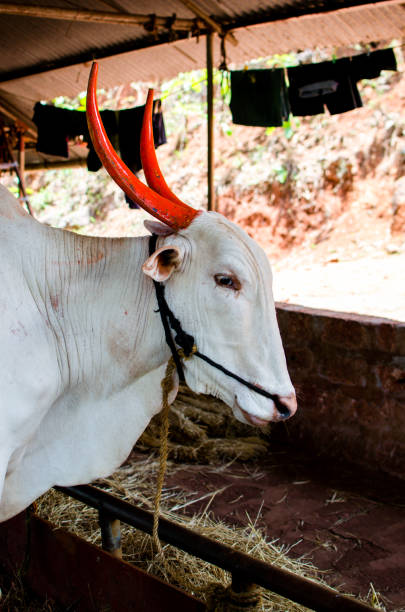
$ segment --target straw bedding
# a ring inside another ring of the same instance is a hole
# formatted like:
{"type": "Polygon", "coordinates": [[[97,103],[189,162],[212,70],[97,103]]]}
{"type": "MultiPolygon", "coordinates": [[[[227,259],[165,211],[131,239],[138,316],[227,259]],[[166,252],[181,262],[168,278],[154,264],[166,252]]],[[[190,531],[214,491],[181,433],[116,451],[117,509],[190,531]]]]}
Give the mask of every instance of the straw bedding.
{"type": "MultiPolygon", "coordinates": [[[[122,525],[123,558],[137,566],[162,578],[202,599],[208,600],[214,591],[221,598],[222,590],[217,587],[227,587],[230,583],[230,576],[227,572],[163,543],[164,558],[155,554],[150,536],[139,531],[122,525]]],[[[176,507],[185,506],[191,501],[190,493],[186,496],[178,489],[164,489],[162,498],[164,510],[160,513],[167,518],[216,540],[263,560],[308,577],[320,579],[316,570],[307,560],[295,561],[288,558],[286,549],[267,539],[256,526],[254,518],[247,519],[247,525],[243,528],[228,525],[215,519],[208,511],[210,497],[206,498],[207,511],[195,516],[188,516],[176,507]]],[[[37,512],[41,516],[97,545],[101,545],[101,539],[97,512],[53,490],[40,499],[37,512]]],[[[155,458],[147,458],[136,463],[129,463],[116,472],[111,478],[99,481],[98,486],[128,501],[152,510],[153,491],[159,461],[155,458]]],[[[296,612],[307,609],[260,588],[260,605],[253,608],[261,611],[296,612]]],[[[182,466],[169,461],[168,470],[171,474],[182,466]]]]}
{"type": "MultiPolygon", "coordinates": [[[[184,385],[180,387],[177,398],[170,411],[169,458],[179,462],[217,463],[219,461],[235,459],[246,461],[259,459],[267,454],[269,450],[269,441],[268,430],[263,431],[255,430],[250,426],[241,424],[233,418],[231,409],[221,401],[212,397],[200,396],[193,393],[184,385]]],[[[148,452],[152,449],[158,449],[160,445],[159,426],[160,420],[158,415],[152,421],[138,442],[136,448],[148,452]]]]}
{"type": "MultiPolygon", "coordinates": [[[[268,431],[252,437],[252,429],[236,422],[234,418],[229,418],[230,411],[218,400],[198,397],[183,388],[171,410],[170,421],[168,475],[187,467],[186,463],[194,462],[215,465],[224,470],[224,462],[238,459],[255,460],[268,453],[269,447],[268,431]]],[[[231,579],[227,572],[163,543],[164,558],[153,550],[151,536],[122,524],[123,558],[137,566],[206,601],[210,610],[223,611],[251,610],[281,612],[298,612],[308,609],[261,588],[250,594],[251,604],[242,602],[226,605],[220,602],[231,579]]],[[[256,525],[256,517],[247,517],[246,526],[240,527],[229,525],[215,519],[209,512],[210,501],[215,492],[206,497],[205,511],[195,516],[186,515],[186,508],[199,499],[197,494],[186,493],[176,487],[168,488],[163,487],[161,515],[213,539],[265,561],[323,583],[321,573],[307,560],[293,560],[288,557],[288,549],[266,538],[256,525]]],[[[100,480],[96,484],[111,493],[139,506],[152,510],[158,464],[156,450],[159,446],[159,421],[154,419],[135,448],[148,454],[128,461],[109,478],[100,480]]],[[[102,545],[97,512],[70,498],[52,490],[38,500],[37,511],[39,515],[97,545],[102,545]]],[[[23,607],[32,610],[58,610],[46,602],[43,607],[23,607]]]]}

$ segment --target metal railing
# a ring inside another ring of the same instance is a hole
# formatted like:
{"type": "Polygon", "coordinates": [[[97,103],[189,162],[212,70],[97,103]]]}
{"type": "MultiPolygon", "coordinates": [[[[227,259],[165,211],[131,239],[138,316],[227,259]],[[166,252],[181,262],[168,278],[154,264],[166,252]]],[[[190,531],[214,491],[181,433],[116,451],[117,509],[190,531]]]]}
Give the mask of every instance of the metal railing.
{"type": "MultiPolygon", "coordinates": [[[[256,584],[295,602],[319,612],[362,612],[376,610],[366,604],[347,596],[343,595],[328,587],[297,575],[289,571],[261,561],[204,536],[164,518],[160,518],[158,536],[165,542],[230,572],[234,582],[245,585],[256,584]]],[[[152,535],[153,514],[113,496],[98,488],[86,485],[72,487],[54,487],[59,491],[98,510],[104,548],[116,556],[120,556],[120,537],[118,520],[152,535]]]]}

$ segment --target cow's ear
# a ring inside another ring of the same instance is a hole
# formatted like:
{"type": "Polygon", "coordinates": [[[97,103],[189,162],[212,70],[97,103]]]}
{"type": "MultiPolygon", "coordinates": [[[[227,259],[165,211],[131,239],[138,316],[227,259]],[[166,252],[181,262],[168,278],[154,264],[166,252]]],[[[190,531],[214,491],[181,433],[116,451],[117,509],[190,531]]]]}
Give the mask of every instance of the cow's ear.
{"type": "Polygon", "coordinates": [[[182,259],[182,253],[179,247],[174,245],[166,245],[156,250],[145,262],[142,267],[144,273],[149,276],[154,280],[158,282],[162,282],[166,281],[180,264],[182,259]]]}

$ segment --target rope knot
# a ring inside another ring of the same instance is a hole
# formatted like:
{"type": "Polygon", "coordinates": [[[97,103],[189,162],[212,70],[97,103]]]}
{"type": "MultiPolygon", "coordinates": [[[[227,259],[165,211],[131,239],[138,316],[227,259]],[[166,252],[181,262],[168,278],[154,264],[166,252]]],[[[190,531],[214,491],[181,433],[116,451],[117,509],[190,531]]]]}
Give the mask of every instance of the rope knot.
{"type": "Polygon", "coordinates": [[[178,346],[184,351],[184,355],[187,357],[192,353],[194,346],[194,337],[189,334],[180,329],[181,330],[176,330],[177,332],[175,337],[175,341],[178,346]]]}
{"type": "Polygon", "coordinates": [[[207,602],[207,612],[252,612],[259,609],[261,602],[261,593],[254,585],[250,586],[247,591],[236,592],[231,585],[226,587],[217,583],[210,584],[206,590],[207,602]]]}
{"type": "Polygon", "coordinates": [[[178,351],[177,351],[180,358],[186,360],[192,357],[198,350],[196,345],[194,344],[193,344],[190,350],[187,352],[182,348],[178,349],[178,351]]]}

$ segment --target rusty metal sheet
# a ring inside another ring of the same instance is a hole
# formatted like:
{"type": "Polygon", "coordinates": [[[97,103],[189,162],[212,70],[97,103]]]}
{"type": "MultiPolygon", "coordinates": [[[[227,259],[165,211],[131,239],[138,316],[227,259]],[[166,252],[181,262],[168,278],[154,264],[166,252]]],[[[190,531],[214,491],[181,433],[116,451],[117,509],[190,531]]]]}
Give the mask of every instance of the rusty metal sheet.
{"type": "Polygon", "coordinates": [[[205,608],[203,603],[180,590],[115,557],[78,537],[63,530],[57,529],[47,522],[32,515],[27,528],[26,514],[22,514],[15,518],[0,525],[0,564],[18,568],[26,560],[25,582],[37,594],[42,597],[48,596],[62,605],[78,612],[108,610],[116,612],[135,610],[139,612],[177,612],[182,609],[191,612],[202,612],[205,608]]]}
{"type": "Polygon", "coordinates": [[[0,565],[9,572],[15,572],[19,571],[23,564],[26,556],[28,537],[28,514],[24,512],[9,520],[0,524],[0,565]]]}

